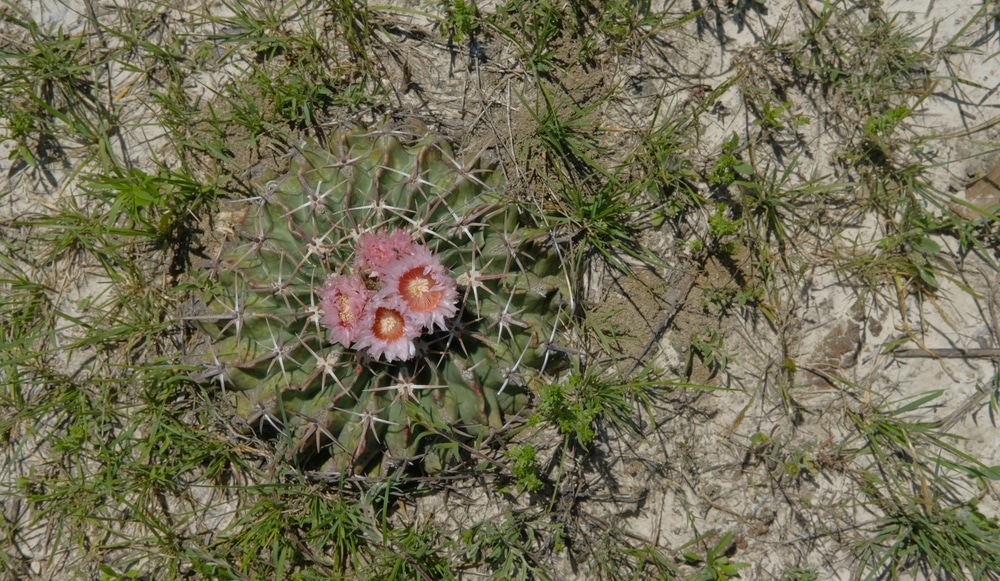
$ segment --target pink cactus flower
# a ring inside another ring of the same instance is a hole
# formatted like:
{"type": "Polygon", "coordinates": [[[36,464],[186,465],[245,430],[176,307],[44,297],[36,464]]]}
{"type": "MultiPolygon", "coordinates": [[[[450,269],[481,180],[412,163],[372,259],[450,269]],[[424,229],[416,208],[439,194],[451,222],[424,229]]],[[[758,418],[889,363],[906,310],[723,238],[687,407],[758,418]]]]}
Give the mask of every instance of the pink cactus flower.
{"type": "Polygon", "coordinates": [[[331,330],[331,342],[339,343],[348,349],[357,339],[360,326],[369,297],[369,292],[360,276],[356,275],[330,275],[320,293],[320,305],[323,311],[321,323],[331,330]]]}
{"type": "Polygon", "coordinates": [[[410,255],[401,257],[389,264],[382,278],[382,289],[378,294],[384,300],[393,296],[399,297],[401,304],[414,318],[420,325],[430,330],[434,325],[441,329],[446,329],[445,320],[457,314],[457,302],[458,296],[455,283],[438,258],[422,245],[414,245],[410,255]]]}
{"type": "Polygon", "coordinates": [[[447,328],[446,321],[457,313],[458,295],[455,282],[436,256],[426,247],[415,242],[405,230],[365,232],[360,235],[356,246],[351,275],[331,275],[320,293],[320,305],[323,311],[322,324],[331,329],[331,341],[359,351],[366,350],[375,361],[383,357],[387,362],[410,360],[417,355],[415,340],[426,330],[447,328]]]}
{"type": "Polygon", "coordinates": [[[358,350],[367,349],[371,357],[376,360],[384,356],[387,362],[412,359],[416,353],[414,341],[421,333],[420,325],[402,309],[398,308],[391,303],[380,303],[376,300],[372,300],[365,312],[355,345],[358,350]]]}
{"type": "Polygon", "coordinates": [[[418,245],[414,243],[410,235],[401,230],[395,230],[388,234],[383,228],[376,233],[366,232],[361,234],[355,247],[356,256],[353,265],[354,271],[360,273],[366,277],[380,277],[384,275],[388,266],[400,258],[410,255],[418,245]]]}

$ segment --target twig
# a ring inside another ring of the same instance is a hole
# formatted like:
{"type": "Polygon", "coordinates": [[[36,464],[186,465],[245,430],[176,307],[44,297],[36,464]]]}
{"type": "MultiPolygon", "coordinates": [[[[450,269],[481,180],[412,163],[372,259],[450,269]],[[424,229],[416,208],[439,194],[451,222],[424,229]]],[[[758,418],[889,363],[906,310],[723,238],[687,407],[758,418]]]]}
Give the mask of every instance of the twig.
{"type": "Polygon", "coordinates": [[[1000,357],[1000,349],[996,348],[973,348],[969,349],[959,348],[949,348],[933,349],[914,348],[910,349],[901,349],[893,351],[892,354],[897,358],[989,358],[1000,357]]]}

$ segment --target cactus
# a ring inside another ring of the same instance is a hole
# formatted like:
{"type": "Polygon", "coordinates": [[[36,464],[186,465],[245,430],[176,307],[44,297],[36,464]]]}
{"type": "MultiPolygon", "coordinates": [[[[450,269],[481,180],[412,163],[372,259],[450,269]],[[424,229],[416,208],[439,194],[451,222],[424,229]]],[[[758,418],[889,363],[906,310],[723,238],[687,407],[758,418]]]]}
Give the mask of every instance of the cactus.
{"type": "Polygon", "coordinates": [[[505,416],[520,411],[532,393],[566,362],[565,351],[553,347],[570,312],[568,281],[558,254],[501,193],[499,173],[456,161],[448,144],[429,136],[407,145],[391,132],[367,133],[352,127],[330,137],[326,149],[306,143],[296,149],[284,176],[264,175],[256,181],[261,196],[241,202],[227,240],[206,270],[209,281],[203,300],[206,313],[196,317],[209,339],[202,380],[216,382],[234,403],[237,413],[256,434],[283,435],[283,456],[335,473],[379,474],[395,463],[421,461],[425,471],[434,472],[458,456],[454,442],[483,436],[502,427],[505,416]],[[370,327],[374,316],[393,315],[380,323],[393,330],[404,323],[403,310],[421,310],[385,289],[399,285],[402,270],[424,276],[421,288],[442,304],[419,319],[406,318],[406,341],[391,347],[337,325],[355,324],[369,295],[397,306],[366,310],[370,327]],[[379,272],[367,257],[379,243],[395,249],[399,264],[379,272]]]}

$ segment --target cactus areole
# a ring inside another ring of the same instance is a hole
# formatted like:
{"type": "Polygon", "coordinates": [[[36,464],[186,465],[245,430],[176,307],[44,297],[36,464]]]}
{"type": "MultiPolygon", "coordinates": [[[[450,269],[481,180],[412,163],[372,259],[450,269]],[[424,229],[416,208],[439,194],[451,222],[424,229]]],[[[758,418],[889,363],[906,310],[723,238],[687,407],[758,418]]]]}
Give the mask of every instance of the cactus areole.
{"type": "Polygon", "coordinates": [[[521,409],[533,390],[566,364],[554,346],[570,313],[568,281],[557,252],[533,231],[499,187],[499,174],[455,159],[448,144],[430,136],[406,145],[390,132],[369,133],[353,127],[334,134],[323,148],[306,143],[296,149],[286,175],[262,175],[255,199],[231,202],[237,216],[207,274],[210,278],[204,301],[208,313],[196,318],[210,340],[201,377],[214,382],[234,402],[239,416],[259,435],[277,437],[285,458],[329,472],[377,475],[408,462],[434,473],[460,457],[458,442],[469,441],[504,426],[504,417],[521,409]]]}

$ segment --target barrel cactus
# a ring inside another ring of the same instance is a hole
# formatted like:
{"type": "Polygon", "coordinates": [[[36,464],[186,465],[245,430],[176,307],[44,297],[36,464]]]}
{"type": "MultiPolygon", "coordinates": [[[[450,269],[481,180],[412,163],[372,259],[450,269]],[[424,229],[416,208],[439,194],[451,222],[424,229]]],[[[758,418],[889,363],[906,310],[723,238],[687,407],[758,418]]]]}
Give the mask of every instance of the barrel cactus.
{"type": "Polygon", "coordinates": [[[338,473],[379,474],[403,462],[419,463],[433,473],[458,454],[455,442],[477,438],[502,427],[506,416],[522,409],[534,389],[565,365],[565,350],[556,347],[563,323],[570,317],[569,283],[558,253],[499,189],[500,176],[478,164],[457,162],[448,143],[431,136],[406,143],[389,131],[369,133],[354,128],[338,130],[322,147],[309,143],[296,147],[285,175],[265,174],[255,181],[260,196],[232,203],[230,228],[217,256],[206,267],[208,283],[198,321],[208,338],[202,379],[220,386],[250,430],[279,438],[286,458],[338,473]]]}

